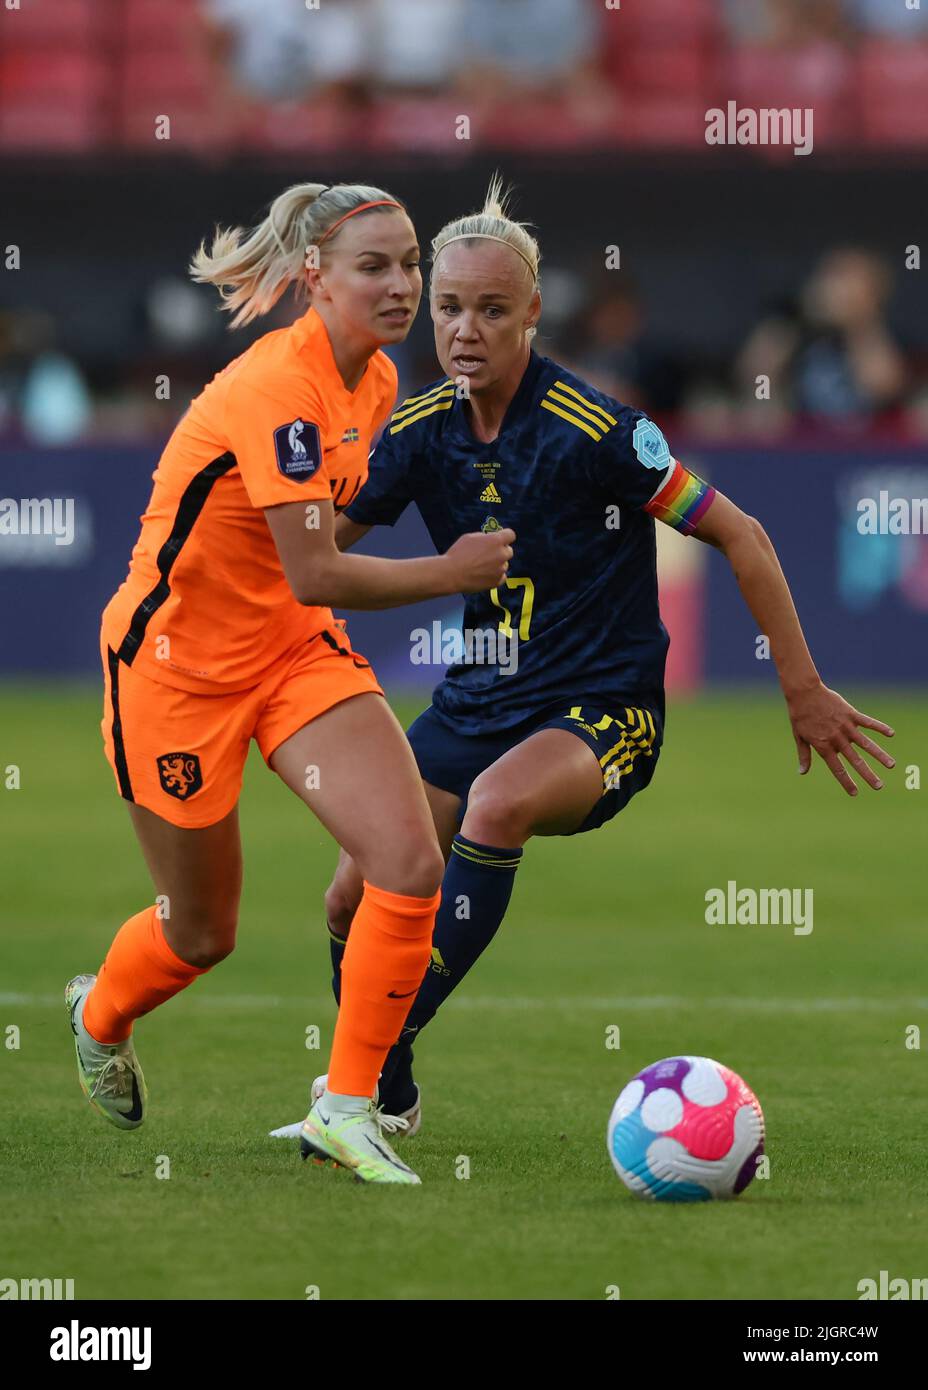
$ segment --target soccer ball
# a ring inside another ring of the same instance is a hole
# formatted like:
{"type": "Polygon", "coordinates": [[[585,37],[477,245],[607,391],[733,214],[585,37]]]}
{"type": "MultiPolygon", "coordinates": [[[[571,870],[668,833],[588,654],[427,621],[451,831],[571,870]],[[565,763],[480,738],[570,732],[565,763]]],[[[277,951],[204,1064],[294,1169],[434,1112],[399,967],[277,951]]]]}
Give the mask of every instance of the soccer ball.
{"type": "Polygon", "coordinates": [[[660,1060],[638,1073],[622,1090],[611,1112],[607,1134],[608,1152],[619,1177],[639,1197],[662,1201],[694,1201],[733,1197],[745,1189],[755,1175],[757,1158],[764,1152],[765,1121],[757,1098],[740,1076],[721,1064],[706,1057],[682,1056],[660,1060]]]}

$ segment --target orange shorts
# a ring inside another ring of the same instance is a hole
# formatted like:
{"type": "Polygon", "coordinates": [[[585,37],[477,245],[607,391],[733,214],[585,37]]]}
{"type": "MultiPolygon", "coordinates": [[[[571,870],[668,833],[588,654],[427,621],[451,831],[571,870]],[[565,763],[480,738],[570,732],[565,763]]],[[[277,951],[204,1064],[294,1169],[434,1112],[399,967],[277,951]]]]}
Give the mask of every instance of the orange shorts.
{"type": "Polygon", "coordinates": [[[277,660],[260,684],[250,689],[223,695],[194,693],[151,680],[119,660],[104,639],[101,644],[105,688],[102,727],[105,751],[123,798],[147,808],[172,824],[185,828],[202,828],[222,820],[237,804],[250,740],[254,737],[266,762],[285,740],[324,711],[357,694],[382,691],[369,664],[355,653],[341,627],[331,626],[277,660]]]}

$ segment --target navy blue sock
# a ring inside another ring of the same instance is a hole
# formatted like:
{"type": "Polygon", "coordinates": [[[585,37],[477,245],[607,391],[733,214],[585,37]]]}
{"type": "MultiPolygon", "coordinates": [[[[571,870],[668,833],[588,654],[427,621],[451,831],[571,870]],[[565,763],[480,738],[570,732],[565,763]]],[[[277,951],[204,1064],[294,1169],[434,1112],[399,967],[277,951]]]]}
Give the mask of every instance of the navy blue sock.
{"type": "Polygon", "coordinates": [[[459,834],[454,839],[442,886],[442,899],[435,923],[431,960],[399,1040],[385,1061],[380,1084],[381,1101],[391,1114],[410,1108],[415,1101],[415,1087],[411,1076],[412,1043],[490,944],[507,911],[522,850],[498,848],[477,843],[459,834]]]}
{"type": "Polygon", "coordinates": [[[336,1003],[340,1006],[341,972],[341,965],[348,939],[338,936],[327,922],[330,941],[330,953],[333,970],[332,987],[336,1003]]]}

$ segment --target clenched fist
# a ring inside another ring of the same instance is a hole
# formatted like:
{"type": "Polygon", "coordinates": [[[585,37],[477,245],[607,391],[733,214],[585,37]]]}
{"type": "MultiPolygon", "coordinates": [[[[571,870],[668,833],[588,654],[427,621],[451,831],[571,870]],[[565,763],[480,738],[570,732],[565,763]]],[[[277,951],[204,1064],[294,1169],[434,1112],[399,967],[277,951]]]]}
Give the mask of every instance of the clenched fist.
{"type": "Polygon", "coordinates": [[[445,557],[454,578],[453,587],[457,591],[465,594],[484,591],[498,586],[505,578],[513,552],[512,545],[515,539],[515,531],[505,528],[497,531],[469,533],[459,538],[446,553],[445,557]]]}

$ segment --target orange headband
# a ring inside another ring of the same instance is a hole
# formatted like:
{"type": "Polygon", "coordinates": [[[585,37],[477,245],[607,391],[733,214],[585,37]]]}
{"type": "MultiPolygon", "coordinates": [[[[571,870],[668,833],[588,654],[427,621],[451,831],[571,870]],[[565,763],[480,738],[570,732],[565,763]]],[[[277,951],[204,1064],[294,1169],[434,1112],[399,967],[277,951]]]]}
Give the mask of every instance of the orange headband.
{"type": "Polygon", "coordinates": [[[402,205],[393,200],[383,199],[363,203],[345,214],[334,222],[320,238],[317,244],[321,245],[345,220],[364,210],[380,206],[391,206],[401,208],[402,205]]]}

